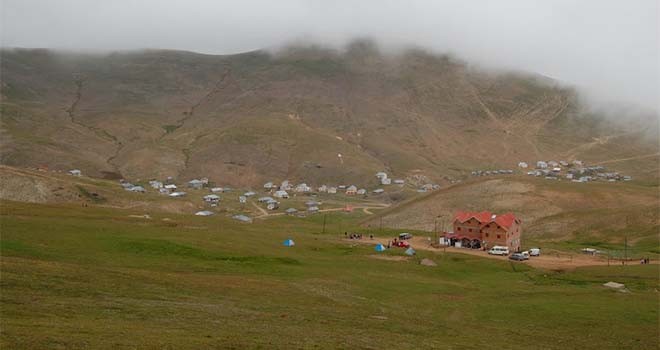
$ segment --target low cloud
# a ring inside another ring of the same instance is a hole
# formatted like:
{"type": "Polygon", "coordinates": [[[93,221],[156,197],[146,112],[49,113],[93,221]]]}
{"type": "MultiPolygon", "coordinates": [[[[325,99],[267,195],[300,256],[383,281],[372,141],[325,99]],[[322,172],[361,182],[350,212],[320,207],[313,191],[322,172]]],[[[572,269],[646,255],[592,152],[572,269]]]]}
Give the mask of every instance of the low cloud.
{"type": "Polygon", "coordinates": [[[189,1],[134,1],[126,0],[95,2],[83,0],[4,0],[2,7],[2,46],[7,47],[38,47],[81,50],[114,50],[152,48],[178,49],[217,54],[233,53],[257,49],[279,47],[294,41],[314,42],[324,46],[340,47],[354,37],[372,37],[388,49],[416,45],[437,52],[450,52],[464,59],[487,67],[521,70],[538,73],[579,87],[591,101],[601,104],[619,102],[657,111],[660,98],[659,6],[656,0],[619,1],[607,0],[558,0],[543,2],[520,0],[490,1],[399,1],[373,0],[351,1],[292,0],[287,1],[246,0],[238,2],[205,0],[189,1]]]}

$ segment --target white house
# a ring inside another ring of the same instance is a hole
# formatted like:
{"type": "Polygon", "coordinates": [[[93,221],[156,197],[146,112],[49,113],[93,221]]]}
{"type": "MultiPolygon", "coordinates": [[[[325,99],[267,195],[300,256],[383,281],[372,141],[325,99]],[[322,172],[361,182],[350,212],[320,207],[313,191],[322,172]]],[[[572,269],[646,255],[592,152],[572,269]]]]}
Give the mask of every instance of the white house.
{"type": "Polygon", "coordinates": [[[537,161],[536,166],[539,169],[546,169],[548,166],[548,164],[544,161],[537,161]]]}
{"type": "Polygon", "coordinates": [[[392,182],[394,182],[394,184],[401,185],[405,184],[405,181],[402,179],[396,179],[392,182]]]}
{"type": "Polygon", "coordinates": [[[519,162],[518,165],[519,168],[524,168],[522,169],[528,168],[528,164],[525,162],[519,162]]]}
{"type": "Polygon", "coordinates": [[[82,175],[81,170],[77,169],[72,169],[74,170],[69,170],[68,173],[69,175],[76,176],[80,176],[82,175]]]}
{"type": "Polygon", "coordinates": [[[250,197],[256,195],[256,193],[252,191],[247,191],[249,192],[246,192],[242,195],[246,197],[250,197]]]}
{"type": "Polygon", "coordinates": [[[264,189],[269,190],[273,188],[274,186],[275,185],[271,182],[268,182],[263,185],[263,187],[264,189]]]}
{"type": "Polygon", "coordinates": [[[145,187],[139,186],[134,186],[129,188],[126,190],[133,192],[138,192],[142,193],[146,192],[144,188],[145,187]]]}
{"type": "Polygon", "coordinates": [[[280,198],[287,199],[289,198],[289,194],[284,190],[279,190],[274,193],[274,195],[275,197],[280,198]]]}
{"type": "Polygon", "coordinates": [[[269,210],[274,210],[279,208],[279,202],[273,200],[273,201],[268,202],[266,207],[268,211],[269,210]]]}
{"type": "Polygon", "coordinates": [[[384,190],[379,188],[380,189],[376,189],[372,191],[373,193],[378,194],[384,193],[384,190]]]}
{"type": "Polygon", "coordinates": [[[358,190],[357,190],[356,194],[359,195],[365,195],[366,193],[366,189],[362,188],[358,190]]]}
{"type": "Polygon", "coordinates": [[[345,192],[346,195],[353,195],[357,194],[357,187],[353,185],[352,185],[348,187],[345,192]]]}
{"type": "Polygon", "coordinates": [[[168,195],[171,197],[182,197],[186,195],[186,193],[184,192],[174,192],[168,195]]]}
{"type": "Polygon", "coordinates": [[[328,187],[325,185],[321,185],[323,186],[318,187],[317,191],[323,193],[324,193],[328,191],[328,187]]]}
{"type": "Polygon", "coordinates": [[[302,184],[297,185],[294,190],[295,192],[302,193],[311,192],[311,187],[309,186],[305,183],[300,183],[302,184]]]}
{"type": "Polygon", "coordinates": [[[170,192],[170,190],[165,188],[160,188],[159,191],[160,194],[169,194],[170,192]]]}
{"type": "Polygon", "coordinates": [[[188,187],[196,189],[200,189],[204,186],[204,182],[202,180],[194,179],[188,182],[188,187]]]}
{"type": "Polygon", "coordinates": [[[163,183],[159,181],[154,180],[150,180],[152,181],[149,181],[149,185],[153,188],[155,189],[159,189],[163,187],[163,183]]]}
{"type": "Polygon", "coordinates": [[[206,210],[202,211],[199,211],[194,214],[197,216],[209,216],[214,215],[214,212],[206,210]]]}
{"type": "Polygon", "coordinates": [[[164,186],[164,188],[170,190],[170,191],[178,189],[177,188],[177,186],[173,184],[168,184],[164,186]]]}
{"type": "Polygon", "coordinates": [[[384,178],[388,178],[388,177],[387,173],[383,172],[377,172],[375,176],[380,180],[382,180],[384,178]]]}
{"type": "Polygon", "coordinates": [[[336,194],[337,192],[337,188],[335,187],[328,187],[327,193],[328,192],[330,194],[336,194]]]}
{"type": "Polygon", "coordinates": [[[239,196],[239,201],[242,205],[243,204],[247,202],[247,197],[245,196],[239,196]]]}
{"type": "Polygon", "coordinates": [[[390,178],[381,178],[381,184],[384,185],[390,185],[392,181],[390,178]]]}
{"type": "Polygon", "coordinates": [[[210,203],[217,203],[220,201],[220,197],[218,195],[214,194],[208,194],[210,195],[205,195],[203,198],[205,202],[210,203]]]}
{"type": "Polygon", "coordinates": [[[550,161],[548,161],[547,164],[549,167],[555,167],[559,166],[559,163],[553,160],[550,161]]]}
{"type": "Polygon", "coordinates": [[[209,190],[213,193],[221,193],[223,192],[223,188],[221,187],[214,187],[209,190]]]}
{"type": "Polygon", "coordinates": [[[289,182],[288,180],[283,180],[279,188],[280,190],[287,191],[292,189],[292,187],[289,182]]]}

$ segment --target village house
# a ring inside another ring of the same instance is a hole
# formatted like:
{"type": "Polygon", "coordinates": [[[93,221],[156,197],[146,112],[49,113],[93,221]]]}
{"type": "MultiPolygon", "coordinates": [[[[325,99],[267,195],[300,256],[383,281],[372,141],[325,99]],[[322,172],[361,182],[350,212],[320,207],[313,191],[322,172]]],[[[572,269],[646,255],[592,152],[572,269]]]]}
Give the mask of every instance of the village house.
{"type": "Polygon", "coordinates": [[[394,184],[400,185],[404,185],[405,183],[406,182],[402,179],[396,179],[392,182],[394,182],[394,184]]]}
{"type": "Polygon", "coordinates": [[[508,213],[501,215],[497,215],[487,211],[481,212],[466,212],[460,211],[454,216],[453,223],[453,232],[448,232],[444,233],[445,241],[448,245],[467,248],[480,249],[487,249],[494,246],[506,246],[512,251],[520,251],[521,246],[522,222],[513,213],[508,213]]]}
{"type": "Polygon", "coordinates": [[[263,187],[266,190],[271,190],[274,186],[273,182],[268,182],[264,184],[263,187]]]}
{"type": "Polygon", "coordinates": [[[171,197],[183,197],[187,194],[184,192],[173,192],[168,195],[171,197]]]}
{"type": "Polygon", "coordinates": [[[210,195],[205,195],[203,198],[204,201],[211,204],[216,204],[220,201],[220,197],[218,195],[214,194],[208,194],[210,195]]]}
{"type": "Polygon", "coordinates": [[[382,178],[381,180],[381,184],[384,185],[390,185],[392,181],[390,178],[382,178]]]}
{"type": "Polygon", "coordinates": [[[82,174],[81,170],[77,169],[72,169],[74,170],[70,170],[69,169],[68,174],[74,176],[78,176],[78,177],[82,175],[82,174]]]}
{"type": "Polygon", "coordinates": [[[293,215],[297,213],[299,211],[295,208],[289,208],[285,210],[285,213],[288,215],[293,215]]]}
{"type": "Polygon", "coordinates": [[[548,164],[544,161],[537,161],[536,166],[537,169],[546,169],[548,166],[548,164]]]}
{"type": "Polygon", "coordinates": [[[281,184],[279,188],[279,189],[284,191],[288,191],[292,189],[292,187],[288,180],[283,180],[281,184]]]}
{"type": "Polygon", "coordinates": [[[375,176],[380,180],[384,179],[382,178],[386,178],[388,177],[387,173],[383,172],[377,172],[375,176]]]}
{"type": "Polygon", "coordinates": [[[289,195],[286,191],[282,190],[277,190],[273,195],[277,198],[289,199],[289,195]]]}
{"type": "Polygon", "coordinates": [[[258,202],[261,203],[266,203],[270,201],[271,201],[275,200],[271,197],[267,196],[263,197],[258,198],[258,202]]]}
{"type": "Polygon", "coordinates": [[[353,185],[352,185],[348,187],[345,192],[346,195],[356,195],[357,193],[357,187],[353,185]]]}
{"type": "Polygon", "coordinates": [[[194,179],[188,182],[188,187],[191,188],[196,189],[200,189],[204,186],[204,182],[202,180],[194,179]]]}
{"type": "Polygon", "coordinates": [[[375,194],[380,194],[384,193],[384,189],[379,189],[381,188],[377,189],[376,189],[372,191],[375,194]]]}
{"type": "Polygon", "coordinates": [[[318,187],[317,191],[321,193],[324,193],[328,191],[328,187],[325,185],[321,185],[323,186],[318,187]]]}
{"type": "Polygon", "coordinates": [[[267,210],[275,210],[279,208],[279,202],[275,201],[276,200],[272,200],[268,202],[267,203],[267,207],[266,205],[267,210]]]}
{"type": "Polygon", "coordinates": [[[168,184],[164,186],[164,188],[170,191],[170,192],[177,189],[177,186],[174,184],[168,184]]]}
{"type": "Polygon", "coordinates": [[[133,186],[129,188],[127,188],[128,191],[132,192],[136,192],[143,193],[147,191],[141,186],[133,186]]]}
{"type": "Polygon", "coordinates": [[[243,195],[241,196],[239,196],[239,203],[244,204],[247,202],[247,197],[243,195]]]}
{"type": "Polygon", "coordinates": [[[214,187],[209,190],[213,193],[220,193],[224,192],[222,187],[214,187]]]}
{"type": "Polygon", "coordinates": [[[528,168],[528,164],[525,162],[519,162],[518,165],[519,168],[524,168],[522,169],[528,168]]]}
{"type": "Polygon", "coordinates": [[[194,214],[197,216],[209,216],[214,215],[214,212],[206,210],[202,211],[199,211],[194,214]]]}
{"type": "Polygon", "coordinates": [[[335,187],[328,187],[327,193],[330,194],[336,194],[337,192],[337,188],[335,187]]]}
{"type": "Polygon", "coordinates": [[[295,187],[294,192],[300,193],[304,193],[311,192],[311,187],[306,184],[307,183],[301,183],[295,187]]]}
{"type": "Polygon", "coordinates": [[[155,189],[159,189],[163,187],[163,183],[159,181],[154,180],[150,180],[152,181],[149,181],[149,185],[153,188],[155,189]]]}
{"type": "Polygon", "coordinates": [[[561,160],[560,162],[559,160],[560,165],[564,167],[568,167],[569,165],[570,164],[566,161],[561,160]]]}
{"type": "Polygon", "coordinates": [[[547,162],[548,167],[555,167],[559,166],[559,163],[553,160],[547,162]]]}
{"type": "Polygon", "coordinates": [[[356,194],[359,195],[365,195],[366,193],[366,189],[362,188],[362,189],[357,190],[356,194]]]}
{"type": "Polygon", "coordinates": [[[243,196],[248,197],[250,197],[255,195],[257,194],[253,191],[248,191],[244,193],[243,196]]]}
{"type": "Polygon", "coordinates": [[[164,195],[169,194],[170,194],[171,191],[169,189],[165,188],[159,188],[159,193],[164,195]]]}

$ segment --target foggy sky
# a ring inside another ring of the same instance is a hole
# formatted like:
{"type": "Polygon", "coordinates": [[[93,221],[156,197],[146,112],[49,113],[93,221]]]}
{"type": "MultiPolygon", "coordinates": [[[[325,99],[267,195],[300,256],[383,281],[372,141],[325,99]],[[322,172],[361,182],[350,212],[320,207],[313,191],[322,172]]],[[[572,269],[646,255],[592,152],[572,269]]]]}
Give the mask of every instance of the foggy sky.
{"type": "Polygon", "coordinates": [[[274,48],[295,41],[311,41],[321,45],[338,46],[355,37],[370,37],[389,47],[416,45],[438,52],[451,52],[467,61],[491,67],[522,70],[538,73],[579,87],[596,101],[623,102],[660,110],[659,4],[657,0],[612,1],[608,0],[502,0],[498,1],[420,0],[393,1],[381,0],[344,1],[336,0],[249,0],[231,1],[201,0],[179,1],[157,0],[134,1],[128,0],[99,1],[89,0],[0,0],[2,46],[95,50],[111,50],[153,48],[176,49],[218,54],[233,53],[263,48],[274,48]]]}

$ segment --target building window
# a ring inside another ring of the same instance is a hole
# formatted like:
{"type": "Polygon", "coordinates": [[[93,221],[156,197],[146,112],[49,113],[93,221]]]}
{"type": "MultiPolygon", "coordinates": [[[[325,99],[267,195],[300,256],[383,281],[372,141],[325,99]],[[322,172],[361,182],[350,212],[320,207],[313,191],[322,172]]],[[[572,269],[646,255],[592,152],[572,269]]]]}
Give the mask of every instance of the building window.
{"type": "Polygon", "coordinates": [[[489,233],[486,233],[485,236],[488,237],[489,237],[489,233]]]}
{"type": "Polygon", "coordinates": [[[502,238],[501,237],[498,233],[497,238],[498,239],[502,238]]]}
{"type": "Polygon", "coordinates": [[[472,231],[471,227],[470,229],[468,229],[469,232],[473,232],[472,231]]]}
{"type": "Polygon", "coordinates": [[[458,226],[457,231],[461,231],[461,227],[459,227],[458,226]]]}

